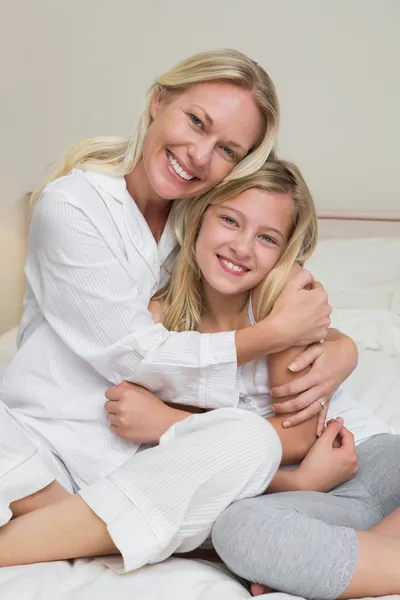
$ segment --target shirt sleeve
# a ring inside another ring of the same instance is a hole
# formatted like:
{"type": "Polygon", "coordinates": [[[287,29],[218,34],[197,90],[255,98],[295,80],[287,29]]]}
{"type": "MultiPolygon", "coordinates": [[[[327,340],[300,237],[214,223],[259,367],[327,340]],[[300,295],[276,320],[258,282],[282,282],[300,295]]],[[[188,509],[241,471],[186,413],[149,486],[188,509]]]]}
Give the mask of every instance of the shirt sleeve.
{"type": "Polygon", "coordinates": [[[235,386],[237,363],[234,333],[200,334],[196,332],[170,332],[160,324],[155,324],[147,308],[150,298],[143,298],[139,292],[140,284],[125,267],[85,211],[62,191],[44,191],[35,208],[30,229],[26,270],[28,283],[46,321],[63,342],[77,355],[86,361],[101,375],[113,384],[126,380],[139,384],[156,393],[165,400],[208,408],[236,406],[235,386]]]}

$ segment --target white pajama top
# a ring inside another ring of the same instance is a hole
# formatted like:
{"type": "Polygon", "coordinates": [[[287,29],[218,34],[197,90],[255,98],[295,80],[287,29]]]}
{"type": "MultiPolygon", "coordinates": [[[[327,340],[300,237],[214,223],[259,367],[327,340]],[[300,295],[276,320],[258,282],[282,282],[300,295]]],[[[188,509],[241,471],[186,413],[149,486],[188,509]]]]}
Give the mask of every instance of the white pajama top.
{"type": "Polygon", "coordinates": [[[207,408],[237,406],[239,399],[236,384],[237,365],[234,332],[210,334],[168,332],[161,324],[155,324],[147,308],[152,296],[166,280],[174,253],[175,239],[169,222],[157,246],[143,216],[127,190],[124,178],[77,170],[46,186],[35,208],[30,228],[26,266],[27,287],[19,336],[19,349],[2,382],[1,399],[21,423],[62,460],[79,487],[111,472],[137,450],[138,445],[118,438],[110,431],[104,407],[106,388],[125,380],[141,384],[164,399],[207,408]]]}

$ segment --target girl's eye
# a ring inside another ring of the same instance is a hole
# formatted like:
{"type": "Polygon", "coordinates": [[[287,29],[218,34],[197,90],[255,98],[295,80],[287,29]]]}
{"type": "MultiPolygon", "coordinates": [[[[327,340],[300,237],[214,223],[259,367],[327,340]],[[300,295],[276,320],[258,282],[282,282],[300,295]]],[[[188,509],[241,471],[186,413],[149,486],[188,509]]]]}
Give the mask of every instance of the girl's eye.
{"type": "Polygon", "coordinates": [[[223,216],[221,217],[223,221],[230,225],[237,226],[237,222],[232,218],[227,216],[223,216]]]}
{"type": "Polygon", "coordinates": [[[277,245],[277,243],[274,239],[267,235],[260,235],[259,238],[268,243],[273,243],[271,244],[277,245]]]}
{"type": "Polygon", "coordinates": [[[189,114],[189,117],[191,121],[196,127],[203,128],[203,124],[201,120],[195,115],[193,114],[189,114]]]}

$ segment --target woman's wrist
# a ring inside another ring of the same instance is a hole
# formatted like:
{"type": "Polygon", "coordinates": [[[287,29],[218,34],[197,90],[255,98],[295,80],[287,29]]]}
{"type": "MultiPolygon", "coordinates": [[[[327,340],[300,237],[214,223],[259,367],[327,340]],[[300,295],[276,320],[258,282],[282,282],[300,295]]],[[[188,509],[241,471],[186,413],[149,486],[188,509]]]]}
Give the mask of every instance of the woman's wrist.
{"type": "Polygon", "coordinates": [[[169,406],[167,411],[165,413],[165,417],[163,421],[161,435],[163,435],[170,427],[192,415],[191,412],[175,408],[169,406]]]}

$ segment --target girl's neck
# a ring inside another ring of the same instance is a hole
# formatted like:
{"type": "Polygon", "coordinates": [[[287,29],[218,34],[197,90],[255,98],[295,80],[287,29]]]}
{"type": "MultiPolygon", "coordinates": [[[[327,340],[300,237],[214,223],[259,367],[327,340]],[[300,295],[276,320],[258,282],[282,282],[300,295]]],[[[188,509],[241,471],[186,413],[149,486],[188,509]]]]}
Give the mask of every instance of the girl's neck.
{"type": "Polygon", "coordinates": [[[222,294],[211,288],[204,280],[202,283],[206,302],[206,307],[202,317],[200,331],[206,333],[210,333],[226,331],[233,331],[250,325],[248,313],[248,305],[250,297],[249,292],[236,295],[228,295],[222,294]]]}
{"type": "Polygon", "coordinates": [[[171,201],[161,198],[154,190],[151,186],[143,166],[143,161],[140,161],[138,165],[129,173],[125,177],[127,189],[130,195],[136,204],[146,221],[156,241],[160,239],[168,218],[169,211],[172,205],[171,201]]]}

